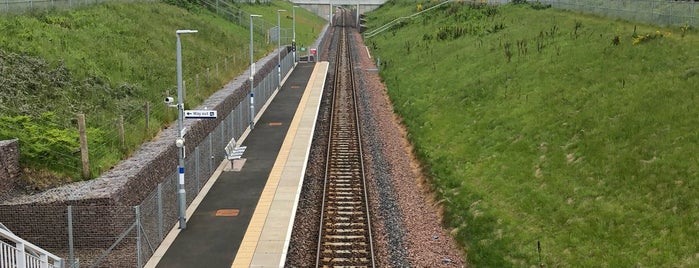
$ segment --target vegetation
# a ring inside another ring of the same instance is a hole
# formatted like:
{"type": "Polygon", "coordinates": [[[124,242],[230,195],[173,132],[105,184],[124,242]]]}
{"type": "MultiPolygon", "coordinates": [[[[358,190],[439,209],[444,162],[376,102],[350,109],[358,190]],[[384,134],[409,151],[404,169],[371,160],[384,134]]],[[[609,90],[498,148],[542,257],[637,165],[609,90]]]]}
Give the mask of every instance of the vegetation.
{"type": "MultiPolygon", "coordinates": [[[[90,5],[67,11],[34,11],[26,15],[0,17],[0,26],[3,30],[0,40],[0,139],[20,138],[21,162],[26,174],[80,179],[80,158],[76,114],[86,114],[91,177],[96,177],[133,152],[141,143],[150,139],[176,118],[176,112],[162,103],[163,97],[176,95],[175,29],[198,29],[198,34],[182,35],[184,74],[187,89],[186,108],[195,107],[223,85],[249,67],[249,27],[240,26],[188,1],[172,1],[172,4],[160,3],[113,3],[90,5]],[[120,116],[124,117],[125,138],[122,146],[116,126],[120,116]],[[149,123],[146,127],[145,102],[150,103],[149,123]]],[[[297,38],[300,43],[311,44],[325,21],[305,10],[297,9],[297,38]]],[[[273,1],[265,4],[237,4],[239,9],[270,13],[280,9],[292,10],[291,2],[273,1]]],[[[255,57],[260,59],[277,45],[267,44],[264,36],[256,36],[255,41],[255,57]]],[[[291,19],[283,17],[282,28],[291,28],[291,19]]],[[[276,15],[260,18],[276,25],[276,15]]]]}
{"type": "MultiPolygon", "coordinates": [[[[470,262],[478,267],[699,267],[699,160],[696,153],[699,149],[698,125],[699,37],[691,27],[666,28],[555,10],[542,5],[521,3],[497,7],[452,3],[395,26],[382,34],[365,41],[382,63],[381,72],[396,111],[403,119],[418,156],[425,166],[453,234],[465,248],[470,262]]],[[[367,16],[369,29],[435,4],[393,0],[367,16]]]]}

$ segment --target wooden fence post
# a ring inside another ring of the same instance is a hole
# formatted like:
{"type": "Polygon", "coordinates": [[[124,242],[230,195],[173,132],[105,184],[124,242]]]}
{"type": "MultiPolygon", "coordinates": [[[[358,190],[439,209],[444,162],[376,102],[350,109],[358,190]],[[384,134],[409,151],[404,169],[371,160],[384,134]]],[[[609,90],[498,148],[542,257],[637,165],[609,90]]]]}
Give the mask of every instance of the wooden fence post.
{"type": "Polygon", "coordinates": [[[118,119],[118,131],[120,143],[120,148],[123,150],[125,150],[125,145],[124,126],[124,116],[122,115],[120,115],[118,119]]]}
{"type": "Polygon", "coordinates": [[[81,156],[82,168],[82,175],[83,179],[88,179],[90,176],[89,164],[88,149],[87,138],[86,133],[85,114],[78,114],[78,118],[79,136],[81,156]]]}
{"type": "Polygon", "coordinates": [[[197,96],[199,96],[199,74],[196,74],[195,83],[195,91],[197,96]]]}
{"type": "Polygon", "coordinates": [[[145,104],[145,127],[144,132],[146,137],[148,136],[149,128],[150,109],[150,106],[148,101],[146,101],[145,104]]]}

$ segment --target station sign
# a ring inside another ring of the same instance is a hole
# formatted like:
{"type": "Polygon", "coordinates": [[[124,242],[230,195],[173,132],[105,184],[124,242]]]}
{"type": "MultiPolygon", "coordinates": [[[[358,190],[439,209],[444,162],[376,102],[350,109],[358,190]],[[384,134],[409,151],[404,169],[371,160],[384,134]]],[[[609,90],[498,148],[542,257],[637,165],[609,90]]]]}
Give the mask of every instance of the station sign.
{"type": "Polygon", "coordinates": [[[185,110],[184,113],[184,118],[203,119],[212,119],[217,118],[217,111],[215,110],[185,110]]]}

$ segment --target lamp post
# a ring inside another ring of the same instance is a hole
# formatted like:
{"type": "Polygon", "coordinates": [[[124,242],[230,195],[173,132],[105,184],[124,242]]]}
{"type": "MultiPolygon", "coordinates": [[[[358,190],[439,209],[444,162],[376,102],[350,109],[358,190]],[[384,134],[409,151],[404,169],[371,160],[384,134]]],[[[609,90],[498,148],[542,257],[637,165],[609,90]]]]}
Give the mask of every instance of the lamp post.
{"type": "Polygon", "coordinates": [[[281,53],[281,36],[280,17],[280,13],[282,12],[286,12],[286,10],[283,10],[279,9],[278,11],[277,9],[278,25],[278,50],[279,48],[278,55],[278,80],[278,84],[280,91],[281,89],[281,61],[280,57],[281,53]]]}
{"type": "Polygon", "coordinates": [[[298,6],[294,5],[292,8],[292,50],[294,61],[295,64],[297,60],[296,53],[296,43],[295,36],[296,38],[295,25],[295,9],[300,6],[298,6]]]}
{"type": "Polygon", "coordinates": [[[261,15],[251,14],[250,17],[250,71],[250,75],[249,79],[250,83],[250,122],[249,122],[251,131],[254,127],[254,91],[253,93],[254,85],[254,81],[255,65],[253,55],[253,17],[262,17],[261,15]]]}
{"type": "Polygon", "coordinates": [[[177,79],[178,99],[177,110],[178,108],[178,137],[176,140],[176,145],[178,148],[178,176],[179,182],[178,186],[179,216],[179,229],[186,229],[186,194],[184,182],[184,171],[185,167],[184,160],[184,148],[183,113],[184,110],[183,95],[182,62],[180,34],[184,34],[197,33],[197,30],[176,30],[176,35],[177,39],[176,44],[177,79]]]}

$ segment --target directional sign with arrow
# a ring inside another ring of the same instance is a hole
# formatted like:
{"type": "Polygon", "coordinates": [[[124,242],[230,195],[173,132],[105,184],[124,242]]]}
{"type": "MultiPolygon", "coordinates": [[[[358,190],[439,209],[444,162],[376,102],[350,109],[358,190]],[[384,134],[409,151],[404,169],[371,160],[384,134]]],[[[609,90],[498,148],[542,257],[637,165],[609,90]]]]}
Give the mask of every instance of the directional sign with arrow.
{"type": "Polygon", "coordinates": [[[212,119],[217,118],[217,111],[215,110],[185,110],[184,113],[184,117],[186,118],[207,119],[212,119]]]}

